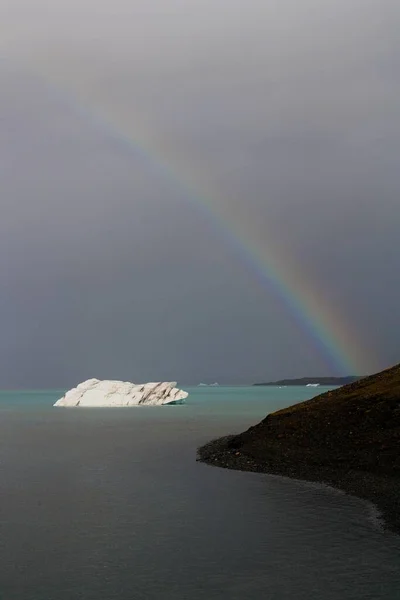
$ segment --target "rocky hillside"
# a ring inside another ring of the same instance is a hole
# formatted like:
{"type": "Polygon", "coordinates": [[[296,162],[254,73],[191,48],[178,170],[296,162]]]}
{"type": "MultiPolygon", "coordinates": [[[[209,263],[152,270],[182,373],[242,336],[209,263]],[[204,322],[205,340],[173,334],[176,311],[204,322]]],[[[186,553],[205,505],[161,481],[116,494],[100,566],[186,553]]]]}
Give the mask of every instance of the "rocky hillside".
{"type": "Polygon", "coordinates": [[[219,466],[287,475],[299,478],[330,483],[349,492],[375,501],[389,517],[390,521],[400,527],[400,365],[391,368],[348,385],[322,394],[312,399],[268,415],[263,421],[243,433],[211,442],[199,450],[200,460],[219,466]]]}

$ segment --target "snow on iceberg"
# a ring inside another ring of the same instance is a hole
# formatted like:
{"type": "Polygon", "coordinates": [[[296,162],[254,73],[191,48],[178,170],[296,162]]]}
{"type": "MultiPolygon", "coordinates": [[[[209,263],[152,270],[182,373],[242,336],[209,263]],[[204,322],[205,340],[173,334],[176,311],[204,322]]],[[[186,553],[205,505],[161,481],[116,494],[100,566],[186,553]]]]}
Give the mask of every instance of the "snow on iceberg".
{"type": "Polygon", "coordinates": [[[182,390],[176,388],[176,382],[165,382],[138,384],[127,382],[108,380],[89,379],[70,390],[53,405],[59,407],[120,407],[146,405],[150,405],[181,404],[189,394],[182,390]]]}

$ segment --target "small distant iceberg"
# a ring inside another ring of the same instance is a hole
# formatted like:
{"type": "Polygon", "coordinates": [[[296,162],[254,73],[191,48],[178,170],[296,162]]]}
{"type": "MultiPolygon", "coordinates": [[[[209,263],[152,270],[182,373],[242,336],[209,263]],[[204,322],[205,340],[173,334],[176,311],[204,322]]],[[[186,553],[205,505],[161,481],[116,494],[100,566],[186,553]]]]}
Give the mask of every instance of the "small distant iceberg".
{"type": "Polygon", "coordinates": [[[185,391],[176,388],[176,382],[164,382],[140,384],[111,380],[90,379],[81,383],[76,387],[70,390],[53,405],[59,407],[124,407],[145,405],[150,406],[157,406],[170,404],[183,404],[188,395],[185,391]]]}
{"type": "Polygon", "coordinates": [[[318,383],[310,383],[306,384],[306,387],[318,387],[321,385],[318,383]]]}
{"type": "Polygon", "coordinates": [[[219,383],[216,382],[214,383],[209,384],[205,383],[199,383],[197,387],[219,387],[219,383]]]}

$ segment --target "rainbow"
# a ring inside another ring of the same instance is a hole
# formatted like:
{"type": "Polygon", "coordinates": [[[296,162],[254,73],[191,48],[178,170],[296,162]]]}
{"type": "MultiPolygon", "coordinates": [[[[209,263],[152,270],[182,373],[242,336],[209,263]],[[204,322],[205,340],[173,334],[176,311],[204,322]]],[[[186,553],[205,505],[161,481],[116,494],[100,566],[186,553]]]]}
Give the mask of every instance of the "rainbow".
{"type": "MultiPolygon", "coordinates": [[[[286,309],[287,315],[312,343],[319,356],[326,364],[332,374],[344,375],[351,374],[364,374],[377,363],[376,358],[368,356],[358,337],[343,317],[334,310],[307,278],[301,265],[293,263],[292,258],[282,249],[277,250],[269,239],[260,243],[248,232],[234,215],[232,210],[222,209],[223,201],[216,203],[214,194],[209,189],[209,181],[199,184],[198,173],[193,176],[193,165],[183,165],[182,157],[174,157],[174,150],[153,132],[140,135],[125,123],[118,123],[119,116],[106,114],[79,98],[79,92],[73,94],[62,85],[53,81],[45,80],[40,76],[52,95],[56,95],[61,102],[71,108],[84,120],[135,154],[152,163],[165,178],[184,193],[186,198],[195,206],[196,210],[201,211],[230,245],[238,258],[253,275],[259,284],[269,293],[274,295],[276,301],[286,309]]],[[[142,116],[138,121],[143,129],[143,121],[142,116]]]]}

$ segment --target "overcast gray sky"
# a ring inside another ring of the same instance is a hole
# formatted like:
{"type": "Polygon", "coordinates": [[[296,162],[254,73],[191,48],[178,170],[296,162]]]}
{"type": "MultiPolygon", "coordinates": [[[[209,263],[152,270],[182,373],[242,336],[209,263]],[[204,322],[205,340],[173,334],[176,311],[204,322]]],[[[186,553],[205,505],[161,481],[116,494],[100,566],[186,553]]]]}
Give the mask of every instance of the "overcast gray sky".
{"type": "Polygon", "coordinates": [[[237,383],[308,374],[322,375],[342,372],[306,324],[302,325],[276,294],[274,284],[264,279],[218,226],[215,215],[249,247],[253,247],[264,266],[276,262],[297,289],[285,266],[289,260],[302,290],[310,288],[325,308],[329,328],[348,328],[351,345],[346,351],[361,372],[374,371],[399,361],[400,302],[399,251],[400,211],[400,5],[397,0],[158,0],[3,0],[0,4],[0,172],[1,176],[0,255],[0,387],[67,387],[89,377],[137,380],[172,379],[185,383],[214,380],[237,383]],[[192,189],[205,200],[195,202],[192,189]]]}

